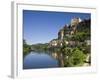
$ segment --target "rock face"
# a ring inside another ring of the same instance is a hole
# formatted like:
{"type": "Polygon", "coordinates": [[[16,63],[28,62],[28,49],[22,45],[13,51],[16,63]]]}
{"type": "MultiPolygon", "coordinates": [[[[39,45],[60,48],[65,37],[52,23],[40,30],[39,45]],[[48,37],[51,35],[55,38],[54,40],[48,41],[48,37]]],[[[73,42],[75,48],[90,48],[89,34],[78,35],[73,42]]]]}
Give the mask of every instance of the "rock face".
{"type": "Polygon", "coordinates": [[[64,30],[62,28],[58,33],[58,39],[62,40],[64,36],[64,30]]]}
{"type": "Polygon", "coordinates": [[[63,40],[65,36],[69,36],[70,34],[71,29],[70,28],[68,25],[65,25],[58,33],[58,39],[63,40]]]}
{"type": "Polygon", "coordinates": [[[62,39],[60,40],[64,39],[65,36],[68,36],[76,33],[77,32],[77,28],[78,24],[82,21],[80,18],[74,18],[73,20],[72,18],[70,25],[65,25],[58,33],[58,39],[62,39]]]}

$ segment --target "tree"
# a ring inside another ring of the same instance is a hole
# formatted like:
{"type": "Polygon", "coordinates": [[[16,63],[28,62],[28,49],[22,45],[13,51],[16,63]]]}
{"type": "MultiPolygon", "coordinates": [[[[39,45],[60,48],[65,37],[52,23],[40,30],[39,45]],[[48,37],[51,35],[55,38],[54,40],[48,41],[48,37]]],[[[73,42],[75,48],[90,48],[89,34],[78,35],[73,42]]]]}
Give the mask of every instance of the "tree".
{"type": "Polygon", "coordinates": [[[77,48],[73,49],[71,57],[70,55],[67,62],[68,64],[68,66],[79,66],[83,65],[84,62],[86,58],[86,56],[82,51],[77,48]]]}
{"type": "Polygon", "coordinates": [[[24,41],[23,39],[23,54],[26,55],[31,49],[30,45],[27,44],[25,39],[24,41]]]}
{"type": "Polygon", "coordinates": [[[72,52],[72,48],[66,47],[63,49],[63,52],[64,56],[70,56],[72,52]]]}
{"type": "Polygon", "coordinates": [[[82,42],[90,37],[89,33],[82,32],[78,32],[72,36],[72,40],[78,41],[82,42]]]}

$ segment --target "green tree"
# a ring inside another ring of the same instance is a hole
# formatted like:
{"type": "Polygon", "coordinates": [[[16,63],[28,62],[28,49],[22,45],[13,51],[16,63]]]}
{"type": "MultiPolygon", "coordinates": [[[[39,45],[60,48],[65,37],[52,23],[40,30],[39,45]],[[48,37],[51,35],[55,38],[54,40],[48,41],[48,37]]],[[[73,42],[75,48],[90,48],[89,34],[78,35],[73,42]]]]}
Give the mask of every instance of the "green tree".
{"type": "Polygon", "coordinates": [[[90,37],[89,33],[82,32],[78,32],[72,36],[72,40],[78,41],[82,42],[90,37]]]}
{"type": "Polygon", "coordinates": [[[86,58],[86,56],[82,51],[77,48],[73,49],[71,57],[70,55],[67,62],[68,66],[82,66],[86,58]]]}
{"type": "Polygon", "coordinates": [[[31,46],[27,44],[25,40],[23,40],[23,54],[25,55],[29,52],[31,51],[31,46]]]}

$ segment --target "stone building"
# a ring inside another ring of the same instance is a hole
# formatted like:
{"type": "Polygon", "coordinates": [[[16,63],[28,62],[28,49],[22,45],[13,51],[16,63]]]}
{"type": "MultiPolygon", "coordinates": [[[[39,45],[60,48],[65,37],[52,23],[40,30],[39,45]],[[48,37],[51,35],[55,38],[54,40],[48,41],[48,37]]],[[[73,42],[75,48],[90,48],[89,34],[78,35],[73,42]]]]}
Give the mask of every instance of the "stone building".
{"type": "Polygon", "coordinates": [[[82,21],[80,18],[75,18],[71,19],[71,26],[75,26],[82,21]]]}
{"type": "Polygon", "coordinates": [[[71,27],[72,29],[71,34],[73,34],[77,32],[77,26],[82,20],[79,18],[75,18],[71,19],[71,27]]]}
{"type": "Polygon", "coordinates": [[[58,45],[58,41],[56,40],[52,40],[51,42],[50,40],[50,44],[49,42],[50,46],[54,46],[54,47],[58,45]]]}

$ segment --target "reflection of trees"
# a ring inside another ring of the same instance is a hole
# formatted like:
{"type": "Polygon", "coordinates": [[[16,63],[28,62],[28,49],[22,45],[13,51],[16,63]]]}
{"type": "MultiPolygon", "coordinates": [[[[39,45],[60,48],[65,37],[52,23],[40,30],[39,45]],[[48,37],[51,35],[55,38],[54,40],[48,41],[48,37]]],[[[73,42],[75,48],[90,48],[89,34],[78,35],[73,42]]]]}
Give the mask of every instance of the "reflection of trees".
{"type": "MultiPolygon", "coordinates": [[[[59,51],[51,53],[51,56],[57,60],[58,60],[58,66],[61,67],[69,67],[78,66],[82,66],[83,65],[85,60],[86,60],[86,55],[80,50],[77,48],[73,48],[73,49],[65,47],[62,47],[60,51],[58,52],[59,51]]],[[[90,59],[88,58],[87,58],[87,60],[90,59]]],[[[91,60],[88,61],[89,62],[91,60]]]]}

